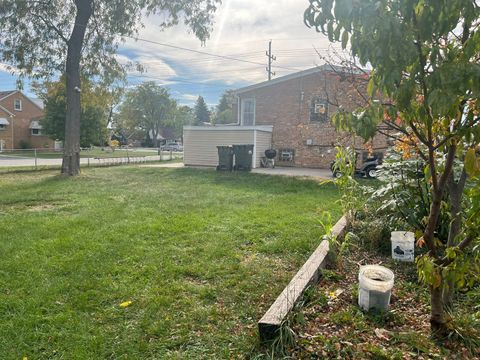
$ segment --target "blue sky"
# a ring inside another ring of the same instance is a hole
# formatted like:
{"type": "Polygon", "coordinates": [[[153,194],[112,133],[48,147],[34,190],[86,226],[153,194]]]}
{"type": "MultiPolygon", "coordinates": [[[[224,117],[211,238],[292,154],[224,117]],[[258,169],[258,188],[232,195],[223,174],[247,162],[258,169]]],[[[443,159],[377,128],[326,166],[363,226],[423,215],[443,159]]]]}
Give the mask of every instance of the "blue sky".
{"type": "MultiPolygon", "coordinates": [[[[210,38],[203,47],[184,25],[179,25],[161,32],[158,25],[162,19],[158,17],[144,18],[144,27],[139,34],[139,38],[244,60],[244,62],[225,59],[167,47],[142,41],[129,40],[120,46],[118,57],[120,61],[130,61],[139,62],[145,69],[145,73],[131,72],[128,77],[128,86],[133,86],[144,81],[155,81],[160,85],[168,87],[173,97],[183,104],[192,105],[198,96],[202,95],[210,106],[214,106],[225,89],[233,89],[267,80],[267,74],[265,68],[267,61],[265,53],[270,39],[272,40],[272,53],[278,58],[273,64],[277,77],[318,65],[322,63],[316,51],[326,55],[330,45],[327,39],[313,29],[308,29],[303,23],[303,13],[309,2],[305,0],[278,0],[274,2],[267,0],[223,0],[222,4],[215,15],[215,21],[210,38]],[[261,65],[253,64],[248,62],[261,63],[261,65]]],[[[4,64],[0,64],[0,90],[9,90],[15,88],[16,78],[7,72],[4,64]]],[[[28,80],[23,90],[30,96],[35,96],[30,92],[28,80]]]]}

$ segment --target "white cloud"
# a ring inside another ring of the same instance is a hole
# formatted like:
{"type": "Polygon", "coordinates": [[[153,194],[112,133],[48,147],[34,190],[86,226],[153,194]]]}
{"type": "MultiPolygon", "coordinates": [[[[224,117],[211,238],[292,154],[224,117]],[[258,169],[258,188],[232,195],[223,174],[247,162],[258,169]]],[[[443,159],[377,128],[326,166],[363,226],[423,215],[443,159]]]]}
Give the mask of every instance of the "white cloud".
{"type": "Polygon", "coordinates": [[[158,26],[161,20],[158,16],[145,19],[145,27],[140,31],[139,38],[237,58],[246,61],[243,62],[213,57],[139,41],[129,40],[121,47],[128,52],[141,54],[136,60],[140,61],[150,69],[148,73],[167,79],[174,76],[194,82],[209,81],[224,82],[228,85],[256,83],[267,79],[266,67],[267,61],[265,54],[268,44],[268,40],[272,38],[272,51],[278,60],[273,62],[273,70],[279,76],[315,66],[321,62],[313,47],[324,53],[329,45],[328,39],[314,30],[306,27],[303,22],[303,13],[309,1],[287,0],[280,0],[273,2],[265,0],[225,0],[217,12],[211,36],[204,47],[182,24],[161,32],[158,26]]]}
{"type": "Polygon", "coordinates": [[[197,100],[198,96],[199,95],[191,94],[182,94],[181,97],[181,99],[186,100],[191,102],[195,102],[197,100]]]}

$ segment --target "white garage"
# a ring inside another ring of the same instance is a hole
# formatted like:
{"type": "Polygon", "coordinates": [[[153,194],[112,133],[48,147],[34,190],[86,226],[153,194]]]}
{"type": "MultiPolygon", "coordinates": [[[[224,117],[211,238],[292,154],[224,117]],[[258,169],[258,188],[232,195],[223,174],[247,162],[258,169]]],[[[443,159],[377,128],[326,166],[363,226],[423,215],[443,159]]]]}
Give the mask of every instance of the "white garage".
{"type": "Polygon", "coordinates": [[[272,134],[273,126],[266,125],[262,126],[235,126],[185,126],[183,129],[184,163],[187,166],[202,166],[215,167],[218,163],[218,153],[217,146],[239,145],[254,144],[254,150],[252,156],[252,167],[256,168],[260,167],[260,160],[264,155],[265,150],[270,149],[272,145],[272,134]]]}

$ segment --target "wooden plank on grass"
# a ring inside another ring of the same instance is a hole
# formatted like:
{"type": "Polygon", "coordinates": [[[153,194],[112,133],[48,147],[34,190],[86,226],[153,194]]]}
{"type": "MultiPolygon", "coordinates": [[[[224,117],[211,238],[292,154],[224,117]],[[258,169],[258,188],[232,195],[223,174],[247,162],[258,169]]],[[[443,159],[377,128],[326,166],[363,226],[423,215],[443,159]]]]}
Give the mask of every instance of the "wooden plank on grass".
{"type": "MultiPolygon", "coordinates": [[[[278,329],[280,328],[282,323],[286,318],[288,314],[302,295],[305,290],[310,284],[318,281],[319,277],[319,270],[324,267],[329,249],[329,244],[327,240],[323,240],[302,267],[292,279],[279,296],[260,320],[258,324],[261,341],[267,341],[274,338],[278,329]]],[[[332,229],[332,235],[337,236],[342,236],[345,230],[347,223],[345,216],[338,221],[332,229]]]]}

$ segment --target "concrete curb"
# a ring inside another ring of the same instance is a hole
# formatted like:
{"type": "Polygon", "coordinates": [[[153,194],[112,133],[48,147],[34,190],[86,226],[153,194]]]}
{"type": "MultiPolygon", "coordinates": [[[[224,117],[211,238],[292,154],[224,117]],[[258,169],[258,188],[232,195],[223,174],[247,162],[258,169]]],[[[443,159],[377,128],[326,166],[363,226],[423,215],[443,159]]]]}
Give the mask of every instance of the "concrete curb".
{"type": "MultiPolygon", "coordinates": [[[[325,266],[326,260],[325,260],[329,250],[329,241],[323,240],[302,267],[292,279],[261,319],[258,323],[259,334],[261,341],[268,341],[274,339],[282,323],[285,319],[296,303],[301,297],[306,288],[313,283],[318,282],[320,275],[320,269],[325,266]]],[[[347,221],[345,215],[332,227],[332,235],[338,237],[343,236],[347,225],[347,221]]]]}

